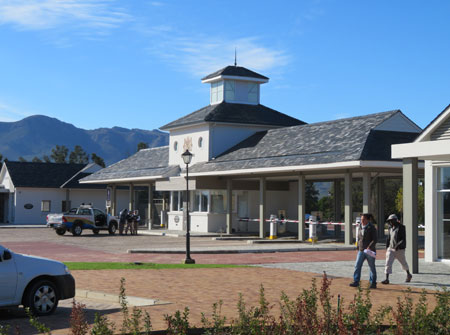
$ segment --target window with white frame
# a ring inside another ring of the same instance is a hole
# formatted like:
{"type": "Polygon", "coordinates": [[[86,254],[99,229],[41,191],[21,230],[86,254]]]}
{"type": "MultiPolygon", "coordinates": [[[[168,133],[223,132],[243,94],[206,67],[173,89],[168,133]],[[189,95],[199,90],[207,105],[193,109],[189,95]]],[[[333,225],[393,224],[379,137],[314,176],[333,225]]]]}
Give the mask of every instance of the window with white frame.
{"type": "Polygon", "coordinates": [[[437,225],[438,235],[437,233],[438,239],[437,247],[438,251],[438,258],[443,259],[450,259],[450,167],[439,167],[438,170],[438,205],[437,203],[438,211],[438,220],[437,225]]]}
{"type": "Polygon", "coordinates": [[[191,203],[190,210],[194,212],[207,212],[208,210],[208,191],[202,191],[196,190],[198,191],[191,191],[190,197],[191,203]]]}
{"type": "Polygon", "coordinates": [[[227,81],[229,80],[225,81],[225,101],[234,101],[235,99],[235,81],[227,81]]]}
{"type": "Polygon", "coordinates": [[[211,83],[211,104],[213,104],[221,102],[223,99],[223,81],[221,81],[217,82],[211,83]]]}
{"type": "Polygon", "coordinates": [[[171,192],[172,196],[172,200],[171,207],[172,211],[183,211],[184,192],[185,191],[173,191],[171,192]]]}
{"type": "Polygon", "coordinates": [[[258,103],[258,84],[253,83],[249,83],[248,86],[248,102],[253,103],[258,103]]]}
{"type": "Polygon", "coordinates": [[[227,200],[226,191],[224,190],[213,190],[215,191],[210,191],[210,200],[211,198],[210,212],[215,213],[226,213],[227,207],[227,200]]]}
{"type": "Polygon", "coordinates": [[[44,212],[50,212],[51,208],[51,201],[49,200],[42,200],[41,203],[41,211],[44,212]]]}

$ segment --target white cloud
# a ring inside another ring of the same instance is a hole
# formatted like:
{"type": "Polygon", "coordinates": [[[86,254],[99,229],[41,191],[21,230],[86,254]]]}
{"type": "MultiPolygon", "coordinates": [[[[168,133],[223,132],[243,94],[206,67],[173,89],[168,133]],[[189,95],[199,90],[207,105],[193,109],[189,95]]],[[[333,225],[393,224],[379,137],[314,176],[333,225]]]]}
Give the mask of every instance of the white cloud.
{"type": "Polygon", "coordinates": [[[10,24],[19,29],[28,30],[43,30],[55,28],[64,25],[73,25],[76,27],[85,27],[103,30],[117,27],[122,23],[130,18],[121,8],[110,8],[111,0],[0,0],[0,24],[10,24]]]}
{"type": "Polygon", "coordinates": [[[180,70],[188,72],[195,76],[202,76],[234,63],[235,48],[237,51],[237,64],[258,71],[265,71],[273,69],[278,69],[288,64],[290,58],[286,51],[264,45],[261,38],[253,37],[234,39],[202,37],[203,36],[191,37],[174,37],[167,34],[158,42],[152,41],[153,45],[148,50],[176,67],[180,70]]]}
{"type": "Polygon", "coordinates": [[[31,115],[30,113],[26,113],[15,108],[7,104],[0,102],[0,121],[3,122],[12,122],[17,121],[23,119],[23,118],[31,115]]]}

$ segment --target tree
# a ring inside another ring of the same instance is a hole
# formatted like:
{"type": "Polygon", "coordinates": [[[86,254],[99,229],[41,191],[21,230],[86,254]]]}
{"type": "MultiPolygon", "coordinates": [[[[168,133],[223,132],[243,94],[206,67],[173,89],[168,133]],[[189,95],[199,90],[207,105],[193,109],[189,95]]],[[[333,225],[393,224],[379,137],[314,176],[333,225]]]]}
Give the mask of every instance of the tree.
{"type": "Polygon", "coordinates": [[[314,182],[310,181],[305,181],[305,212],[308,213],[312,213],[310,212],[318,209],[318,200],[319,192],[315,187],[314,182]]]}
{"type": "Polygon", "coordinates": [[[51,161],[49,157],[50,156],[44,155],[43,157],[43,161],[47,163],[50,163],[51,161]]]}
{"type": "Polygon", "coordinates": [[[87,164],[89,161],[89,157],[86,153],[82,148],[81,146],[77,145],[73,148],[75,149],[70,153],[69,158],[69,163],[87,164]]]}
{"type": "Polygon", "coordinates": [[[105,168],[105,163],[103,159],[99,156],[94,153],[92,153],[91,158],[93,162],[102,167],[105,168]]]}
{"type": "Polygon", "coordinates": [[[322,219],[329,220],[333,220],[334,210],[334,198],[331,196],[323,196],[318,202],[318,208],[320,212],[322,212],[323,217],[322,218],[322,219]]]}
{"type": "Polygon", "coordinates": [[[144,142],[139,142],[137,145],[137,151],[140,151],[141,149],[145,149],[149,148],[148,144],[144,142]]]}
{"type": "Polygon", "coordinates": [[[56,147],[52,149],[52,152],[51,157],[55,163],[67,163],[68,148],[63,145],[59,146],[60,145],[56,145],[56,147]]]}
{"type": "Polygon", "coordinates": [[[3,156],[4,155],[0,154],[0,163],[4,162],[3,161],[3,156]]]}
{"type": "Polygon", "coordinates": [[[42,160],[36,156],[34,158],[33,156],[32,162],[42,162],[42,160]]]}
{"type": "Polygon", "coordinates": [[[19,159],[18,160],[21,162],[27,162],[27,160],[21,156],[17,158],[19,159]]]}

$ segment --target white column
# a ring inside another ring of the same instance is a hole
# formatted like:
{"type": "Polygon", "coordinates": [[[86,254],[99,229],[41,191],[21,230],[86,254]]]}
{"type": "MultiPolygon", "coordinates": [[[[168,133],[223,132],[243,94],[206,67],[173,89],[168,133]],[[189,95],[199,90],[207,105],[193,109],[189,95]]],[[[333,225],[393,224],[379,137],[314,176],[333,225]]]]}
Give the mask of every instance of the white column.
{"type": "Polygon", "coordinates": [[[378,177],[377,186],[377,204],[378,202],[377,215],[378,223],[377,227],[378,231],[378,239],[384,238],[385,213],[384,215],[384,187],[385,183],[384,182],[384,178],[378,177]]]}
{"type": "Polygon", "coordinates": [[[417,225],[418,203],[418,181],[417,176],[418,162],[417,158],[405,158],[403,161],[403,223],[406,229],[406,241],[407,245],[406,252],[406,259],[413,273],[418,273],[418,229],[417,225]]]}
{"type": "Polygon", "coordinates": [[[134,208],[134,185],[131,183],[129,186],[129,209],[131,212],[134,208]]]}
{"type": "Polygon", "coordinates": [[[438,240],[437,234],[438,212],[437,214],[438,202],[437,189],[439,180],[438,177],[437,168],[432,166],[432,161],[425,161],[424,195],[425,219],[425,261],[430,262],[437,260],[438,240]]]}
{"type": "MultiPolygon", "coordinates": [[[[336,222],[341,222],[342,211],[341,210],[341,184],[340,180],[335,180],[334,183],[334,200],[335,218],[334,218],[336,222]]],[[[335,238],[339,239],[340,237],[341,231],[341,227],[340,225],[336,225],[334,226],[335,238]]]]}
{"type": "Polygon", "coordinates": [[[266,181],[265,177],[261,177],[259,180],[260,184],[259,195],[259,221],[260,219],[259,226],[259,235],[260,239],[265,237],[264,224],[265,216],[266,196],[266,181]]]}
{"type": "Polygon", "coordinates": [[[371,173],[369,172],[365,172],[364,171],[362,180],[363,192],[363,213],[371,213],[370,203],[371,201],[371,173]]]}
{"type": "Polygon", "coordinates": [[[232,181],[231,179],[227,179],[227,205],[226,224],[226,232],[227,234],[231,234],[232,232],[232,181]]]}
{"type": "Polygon", "coordinates": [[[305,176],[301,174],[298,178],[298,232],[298,239],[302,241],[306,239],[305,232],[305,176]]]}
{"type": "Polygon", "coordinates": [[[114,216],[116,216],[118,211],[117,210],[117,187],[114,183],[111,188],[111,214],[114,216]]]}
{"type": "Polygon", "coordinates": [[[352,214],[353,209],[352,208],[352,174],[349,172],[345,174],[344,180],[345,182],[344,188],[345,196],[345,245],[353,245],[353,233],[352,229],[353,229],[352,225],[353,221],[352,214]]]}
{"type": "Polygon", "coordinates": [[[148,224],[148,229],[151,230],[153,221],[153,183],[150,183],[148,186],[148,216],[147,220],[148,224]]]}

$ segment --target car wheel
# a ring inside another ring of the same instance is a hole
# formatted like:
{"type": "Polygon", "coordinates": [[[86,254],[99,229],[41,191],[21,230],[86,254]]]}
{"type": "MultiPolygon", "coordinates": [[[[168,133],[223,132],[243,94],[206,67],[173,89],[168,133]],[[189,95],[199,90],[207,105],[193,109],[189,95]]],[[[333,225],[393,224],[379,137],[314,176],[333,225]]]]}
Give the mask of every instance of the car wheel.
{"type": "Polygon", "coordinates": [[[58,303],[58,293],[55,285],[51,281],[47,280],[39,280],[30,287],[26,294],[24,301],[24,305],[29,308],[34,315],[43,316],[49,315],[53,313],[57,307],[58,303]]]}
{"type": "Polygon", "coordinates": [[[93,229],[93,233],[96,235],[98,235],[100,230],[98,229],[93,229]]]}
{"type": "Polygon", "coordinates": [[[57,228],[56,231],[57,235],[64,235],[66,231],[66,229],[64,228],[57,228]]]}
{"type": "Polygon", "coordinates": [[[83,229],[81,224],[80,223],[76,223],[72,226],[72,230],[71,231],[74,236],[80,236],[82,232],[83,229]]]}
{"type": "Polygon", "coordinates": [[[116,233],[117,229],[117,224],[114,220],[114,222],[110,222],[108,229],[108,231],[110,235],[114,235],[116,233]]]}

